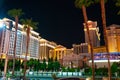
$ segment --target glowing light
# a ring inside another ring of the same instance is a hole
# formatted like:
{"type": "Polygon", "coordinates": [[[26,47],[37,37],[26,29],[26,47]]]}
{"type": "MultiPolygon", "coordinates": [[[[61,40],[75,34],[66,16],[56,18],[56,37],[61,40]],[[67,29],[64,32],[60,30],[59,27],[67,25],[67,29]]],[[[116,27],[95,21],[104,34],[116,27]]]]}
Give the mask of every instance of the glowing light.
{"type": "Polygon", "coordinates": [[[6,25],[4,23],[0,22],[0,28],[2,28],[6,25]]]}
{"type": "MultiPolygon", "coordinates": [[[[108,60],[94,60],[94,62],[108,62],[108,60]]],[[[119,62],[120,60],[110,60],[110,62],[119,62]]],[[[93,62],[91,60],[88,62],[93,62]]]]}
{"type": "Polygon", "coordinates": [[[91,80],[91,78],[89,77],[87,78],[85,79],[87,80],[91,80]]]}

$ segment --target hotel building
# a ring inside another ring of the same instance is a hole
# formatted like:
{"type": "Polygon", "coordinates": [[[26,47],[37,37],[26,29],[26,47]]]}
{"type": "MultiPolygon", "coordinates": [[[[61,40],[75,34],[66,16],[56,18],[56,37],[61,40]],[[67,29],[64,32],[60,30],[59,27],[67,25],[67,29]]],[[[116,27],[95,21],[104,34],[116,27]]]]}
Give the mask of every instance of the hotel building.
{"type": "Polygon", "coordinates": [[[74,52],[73,51],[72,49],[68,49],[65,47],[61,45],[58,45],[57,47],[52,50],[50,50],[49,55],[50,55],[49,58],[54,58],[52,59],[56,60],[54,59],[61,60],[64,56],[69,55],[74,52]]]}
{"type": "Polygon", "coordinates": [[[112,24],[114,25],[109,25],[111,26],[107,27],[107,34],[108,42],[109,52],[120,52],[120,25],[118,25],[112,24]]]}
{"type": "Polygon", "coordinates": [[[75,44],[71,45],[73,46],[73,53],[78,54],[85,53],[89,53],[89,48],[88,43],[83,43],[79,44],[75,44]]]}
{"type": "Polygon", "coordinates": [[[39,51],[40,49],[39,56],[40,61],[41,60],[45,59],[48,60],[48,58],[52,55],[49,54],[49,50],[54,50],[56,48],[57,44],[55,42],[51,42],[45,39],[41,38],[40,40],[40,44],[39,51]]]}
{"type": "MultiPolygon", "coordinates": [[[[120,62],[120,25],[116,25],[114,24],[109,26],[108,25],[106,32],[107,32],[108,46],[109,51],[110,55],[110,58],[111,66],[113,62],[120,62]]],[[[100,46],[102,47],[98,47],[94,48],[94,60],[95,64],[99,67],[102,67],[107,66],[105,67],[109,66],[107,64],[108,60],[107,57],[108,53],[107,55],[105,46],[100,46]]],[[[89,61],[90,63],[91,66],[91,61],[89,61]]]]}
{"type": "MultiPolygon", "coordinates": [[[[0,31],[0,51],[1,57],[2,55],[5,59],[5,56],[6,52],[9,56],[9,58],[12,58],[13,56],[14,47],[15,33],[15,22],[9,19],[5,18],[1,20],[0,19],[0,23],[4,25],[0,28],[2,28],[0,31]]],[[[17,36],[16,47],[16,58],[23,58],[25,57],[26,49],[26,36],[27,36],[25,31],[23,29],[23,25],[18,24],[17,36]]],[[[40,36],[39,38],[39,33],[36,32],[31,29],[30,34],[30,40],[28,52],[29,52],[27,56],[28,58],[26,59],[34,58],[38,58],[39,50],[39,40],[40,36]]]]}
{"type": "MultiPolygon", "coordinates": [[[[89,21],[86,23],[88,24],[90,36],[91,42],[94,48],[95,47],[99,47],[100,45],[100,37],[99,28],[97,26],[97,22],[89,21]]],[[[85,43],[89,43],[89,41],[87,31],[86,26],[87,25],[83,24],[84,25],[85,39],[85,43]]]]}

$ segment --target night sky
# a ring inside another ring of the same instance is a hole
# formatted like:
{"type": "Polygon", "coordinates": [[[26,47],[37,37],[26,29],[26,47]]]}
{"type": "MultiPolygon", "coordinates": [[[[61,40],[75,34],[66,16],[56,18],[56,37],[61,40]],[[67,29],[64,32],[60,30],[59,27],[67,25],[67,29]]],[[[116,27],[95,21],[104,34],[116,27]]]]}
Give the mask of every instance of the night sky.
{"type": "MultiPolygon", "coordinates": [[[[17,9],[15,8],[22,9],[25,14],[25,15],[20,18],[28,18],[28,19],[32,18],[33,21],[38,22],[39,22],[38,29],[34,31],[36,31],[39,32],[41,37],[42,37],[50,41],[53,41],[64,46],[68,48],[71,48],[73,43],[77,44],[81,44],[80,43],[84,42],[84,38],[83,23],[83,16],[81,11],[82,10],[75,7],[74,2],[76,0],[0,0],[0,18],[6,17],[12,19],[8,16],[7,15],[7,11],[11,9],[17,9]]],[[[111,1],[113,0],[107,0],[109,1],[106,5],[106,10],[107,26],[111,25],[112,24],[120,24],[120,15],[117,15],[117,12],[120,8],[115,7],[114,2],[111,1]]],[[[101,15],[100,9],[100,5],[99,4],[95,4],[87,8],[88,19],[90,20],[97,21],[100,29],[100,33],[102,33],[101,15]]],[[[101,45],[103,45],[103,38],[101,35],[101,45]]]]}

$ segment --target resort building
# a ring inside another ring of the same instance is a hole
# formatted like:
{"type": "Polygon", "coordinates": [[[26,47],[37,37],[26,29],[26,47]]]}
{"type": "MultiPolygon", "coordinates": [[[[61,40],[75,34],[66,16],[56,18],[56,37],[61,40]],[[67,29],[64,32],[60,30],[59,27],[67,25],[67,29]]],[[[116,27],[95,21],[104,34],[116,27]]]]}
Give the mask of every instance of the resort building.
{"type": "Polygon", "coordinates": [[[51,55],[49,53],[50,50],[54,50],[56,48],[57,44],[54,42],[49,41],[45,39],[41,38],[40,40],[40,44],[39,51],[40,49],[39,56],[40,61],[41,60],[45,59],[48,60],[48,59],[51,55]]]}
{"type": "MultiPolygon", "coordinates": [[[[0,32],[0,53],[2,58],[5,58],[7,53],[9,57],[9,58],[13,58],[14,47],[15,35],[15,22],[9,19],[5,18],[4,17],[1,21],[0,19],[0,27],[1,25],[0,29],[1,27],[0,32]]],[[[24,26],[20,24],[18,24],[17,36],[16,47],[16,58],[25,58],[26,50],[26,36],[27,36],[25,31],[23,29],[24,26]]],[[[27,57],[27,59],[33,58],[37,59],[36,58],[38,59],[39,49],[39,40],[40,36],[39,38],[39,33],[36,32],[31,29],[30,34],[30,39],[28,52],[27,57]]]]}
{"type": "MultiPolygon", "coordinates": [[[[87,24],[88,22],[89,31],[91,42],[93,47],[99,47],[100,45],[100,37],[99,28],[97,26],[97,22],[95,21],[96,22],[92,21],[88,21],[87,24]]],[[[89,41],[86,27],[85,23],[83,23],[84,27],[85,37],[85,43],[89,43],[89,41]]]]}
{"type": "Polygon", "coordinates": [[[89,49],[88,43],[82,43],[80,44],[75,44],[71,45],[73,46],[73,53],[78,54],[85,53],[89,53],[90,52],[89,49]]]}
{"type": "Polygon", "coordinates": [[[112,52],[120,52],[120,25],[118,25],[112,24],[114,25],[109,25],[111,26],[107,27],[107,33],[108,43],[109,51],[112,52]]]}
{"type": "Polygon", "coordinates": [[[68,49],[65,47],[61,45],[56,46],[52,51],[51,49],[49,52],[49,56],[50,54],[49,58],[53,58],[55,61],[55,59],[60,60],[64,57],[63,56],[69,55],[74,51],[72,49],[68,49]]]}

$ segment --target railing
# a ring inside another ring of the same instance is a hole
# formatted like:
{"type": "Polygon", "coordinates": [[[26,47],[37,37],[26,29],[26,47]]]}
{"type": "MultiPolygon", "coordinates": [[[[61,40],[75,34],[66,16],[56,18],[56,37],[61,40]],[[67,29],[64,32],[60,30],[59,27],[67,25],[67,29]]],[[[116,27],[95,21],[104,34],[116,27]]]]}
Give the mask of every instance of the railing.
{"type": "MultiPolygon", "coordinates": [[[[59,78],[64,77],[73,77],[86,78],[90,76],[91,75],[85,75],[81,72],[42,72],[38,71],[40,72],[34,71],[35,72],[32,71],[28,71],[30,72],[26,72],[26,77],[31,78],[52,78],[52,75],[55,74],[55,76],[59,78]]],[[[19,71],[15,71],[15,76],[19,77],[23,76],[23,73],[19,71]]],[[[116,76],[112,76],[113,79],[118,78],[120,78],[120,75],[116,76]]],[[[102,75],[98,75],[100,76],[94,76],[97,78],[101,78],[105,76],[102,75]]],[[[11,75],[12,75],[12,72],[10,72],[6,74],[8,75],[6,76],[11,75]]],[[[2,72],[0,72],[0,76],[3,76],[4,73],[2,72]]]]}

